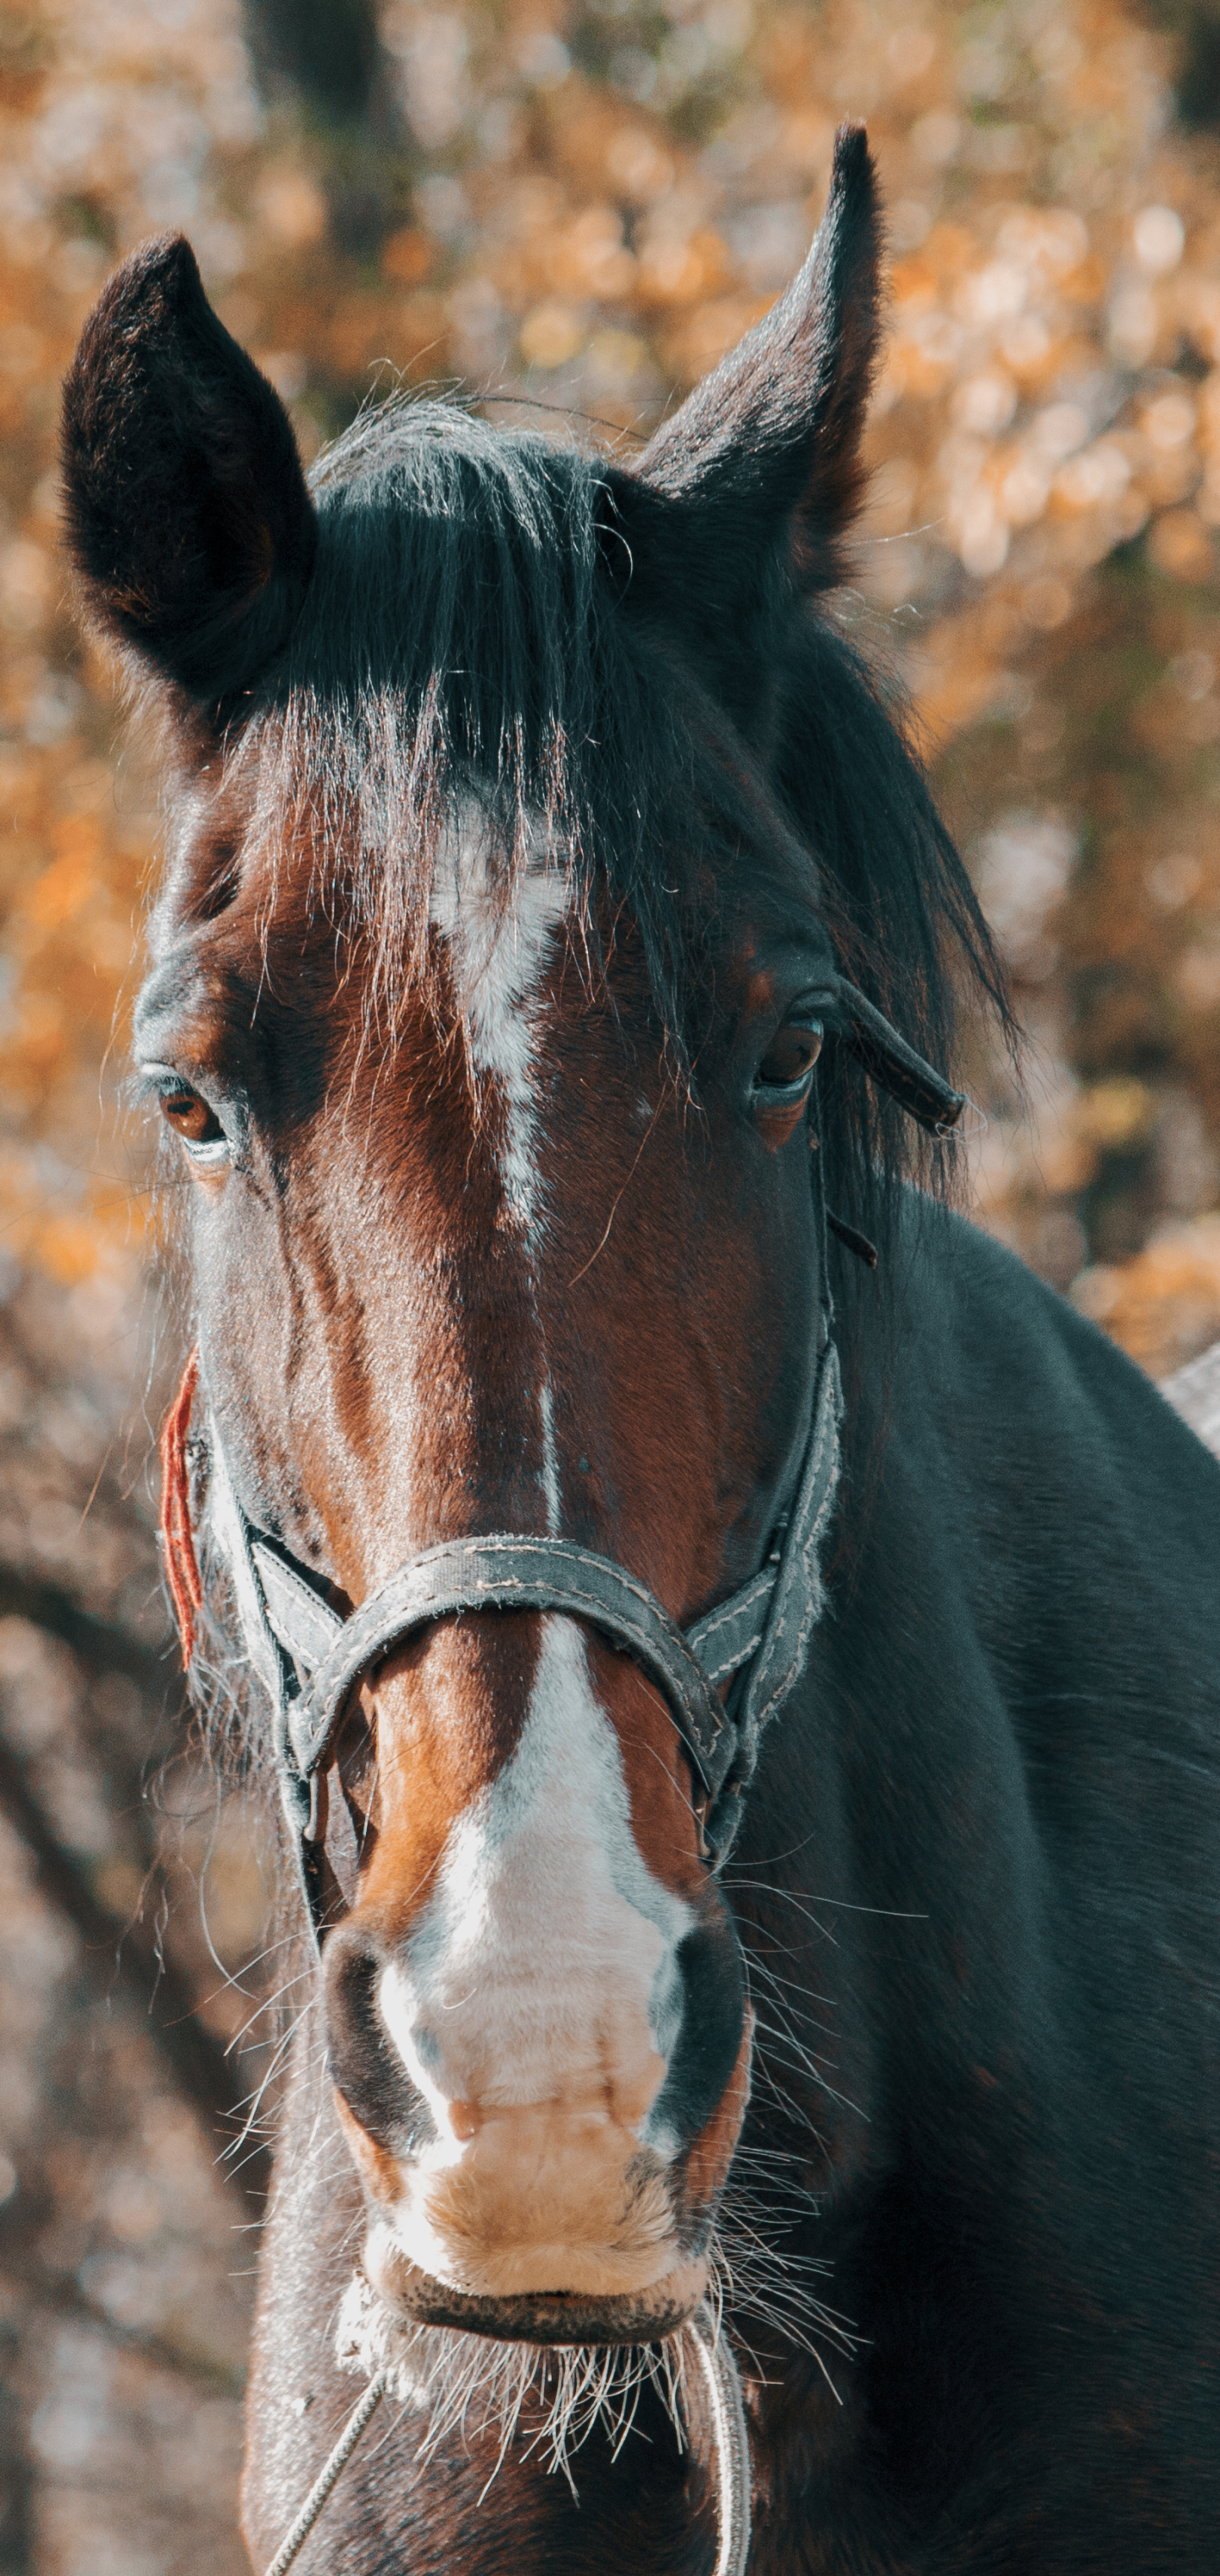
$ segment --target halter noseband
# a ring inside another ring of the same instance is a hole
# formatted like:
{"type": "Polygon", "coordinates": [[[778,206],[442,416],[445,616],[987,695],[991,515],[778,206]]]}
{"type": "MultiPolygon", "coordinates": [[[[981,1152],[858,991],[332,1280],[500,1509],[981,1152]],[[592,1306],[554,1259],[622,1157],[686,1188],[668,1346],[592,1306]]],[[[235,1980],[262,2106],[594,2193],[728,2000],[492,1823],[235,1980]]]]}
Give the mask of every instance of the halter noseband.
{"type": "MultiPolygon", "coordinates": [[[[780,1542],[758,1574],[684,1633],[642,1582],[611,1560],[561,1538],[495,1533],[435,1545],[400,1565],[346,1620],[324,1601],[307,1571],[251,1524],[238,1498],[214,1419],[208,1425],[210,1527],[231,1574],[247,1656],[273,1702],[276,1769],[317,1936],[326,1925],[319,1866],[320,1788],[345,1708],[357,1683],[403,1641],[438,1619],[467,1612],[532,1609],[581,1618],[633,1657],[665,1697],[707,1803],[705,1838],[714,1866],[720,1866],[733,1840],[762,1728],[788,1696],[800,1672],[824,1598],[817,1556],[837,1487],[841,1399],[837,1353],[825,1339],[815,1377],[811,1423],[794,1498],[780,1542]],[[717,1689],[741,1675],[726,1707],[717,1689]]],[[[169,1491],[197,1375],[193,1359],[162,1443],[169,1491]]],[[[200,1586],[183,1572],[181,1507],[166,1534],[174,1597],[197,1607],[200,1586]]]]}
{"type": "MultiPolygon", "coordinates": [[[[324,1600],[310,1571],[250,1522],[238,1497],[214,1415],[208,1421],[210,1527],[231,1574],[245,1651],[272,1701],[276,1770],[317,1941],[332,1917],[325,1884],[326,1805],[321,1792],[343,1714],[356,1684],[406,1639],[442,1617],[493,1610],[538,1610],[583,1619],[632,1657],[664,1695],[706,1801],[703,1828],[707,1857],[718,1870],[732,1846],[763,1729],[796,1687],[825,1598],[818,1556],[838,1488],[841,1385],[825,1282],[825,1212],[817,1154],[811,1157],[822,1258],[823,1295],[809,1427],[794,1491],[763,1567],[733,1595],[683,1632],[641,1580],[611,1560],[559,1537],[493,1533],[442,1542],[405,1561],[345,1620],[324,1600]]],[[[865,1066],[924,1126],[943,1134],[965,1104],[861,995],[840,984],[843,1036],[865,1066]]],[[[187,1493],[186,1440],[198,1383],[198,1354],[193,1354],[162,1436],[162,1516],[168,1579],[188,1665],[202,1593],[187,1493]]]]}

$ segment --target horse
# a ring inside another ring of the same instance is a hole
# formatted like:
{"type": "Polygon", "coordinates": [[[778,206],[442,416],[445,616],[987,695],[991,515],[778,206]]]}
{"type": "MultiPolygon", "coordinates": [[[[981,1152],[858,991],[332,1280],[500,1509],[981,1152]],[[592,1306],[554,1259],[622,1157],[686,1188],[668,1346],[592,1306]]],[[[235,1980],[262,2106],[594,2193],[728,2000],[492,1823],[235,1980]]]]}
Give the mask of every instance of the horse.
{"type": "Polygon", "coordinates": [[[196,1692],[282,1805],[292,1999],[250,2382],[243,2528],[254,2565],[395,2576],[661,2576],[1067,2576],[1200,2569],[1220,2529],[1217,1876],[1220,1467],[1127,1358],[956,1208],[954,1049],[963,1012],[1009,1012],[989,937],[886,675],[872,672],[841,609],[881,327],[882,210],[863,130],[843,128],[814,248],[782,300],[632,458],[587,452],[422,396],[369,409],[305,477],[280,399],[211,313],[188,244],[159,238],[117,270],[86,326],[64,392],[66,524],[88,614],[123,659],[167,760],[169,842],[133,1037],[139,1079],[181,1168],[194,1352],[165,1434],[166,1563],[196,1692]]]}

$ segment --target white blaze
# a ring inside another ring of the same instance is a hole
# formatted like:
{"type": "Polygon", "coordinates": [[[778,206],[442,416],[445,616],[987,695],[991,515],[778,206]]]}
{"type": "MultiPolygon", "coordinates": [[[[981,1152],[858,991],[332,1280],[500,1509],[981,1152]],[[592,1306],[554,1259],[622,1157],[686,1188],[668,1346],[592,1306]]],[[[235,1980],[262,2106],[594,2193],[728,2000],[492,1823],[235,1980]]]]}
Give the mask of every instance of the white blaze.
{"type": "MultiPolygon", "coordinates": [[[[427,2273],[491,2295],[554,2289],[635,2293],[672,2269],[674,2221],[662,2172],[680,2142],[656,2111],[683,2015],[679,1946],[695,1924],[695,1910],[651,1874],[636,1841],[618,1736],[592,1685],[583,1631],[570,1617],[546,1616],[528,1710],[514,1756],[451,1824],[426,1904],[377,1987],[382,2024],[433,2118],[436,2137],[402,2162],[392,2232],[399,2251],[427,2273]]],[[[504,1107],[497,1148],[506,1224],[519,1245],[523,1282],[535,1297],[546,1216],[539,1166],[540,993],[571,891],[566,874],[541,848],[504,904],[489,878],[486,824],[473,800],[460,812],[439,864],[431,916],[447,947],[475,1077],[495,1082],[504,1107]]],[[[549,1532],[562,1530],[559,1460],[542,1314],[538,1313],[538,1471],[549,1532]]]]}
{"type": "Polygon", "coordinates": [[[497,1078],[506,1104],[506,1139],[499,1165],[509,1211],[524,1228],[532,1227],[539,1213],[535,1136],[535,1002],[555,934],[566,913],[570,895],[569,877],[550,849],[542,846],[519,876],[506,906],[490,875],[487,824],[473,799],[459,809],[438,857],[430,917],[447,939],[456,993],[468,1027],[472,1062],[479,1073],[497,1078]]]}
{"type": "MultiPolygon", "coordinates": [[[[542,1215],[536,1154],[536,1056],[537,996],[550,956],[553,939],[566,914],[571,890],[567,873],[543,838],[514,886],[507,906],[490,877],[487,822],[477,803],[470,798],[459,808],[438,858],[430,916],[447,941],[456,995],[467,1025],[474,1071],[497,1081],[505,1107],[504,1138],[497,1160],[507,1213],[522,1233],[531,1269],[542,1215]]],[[[544,1370],[538,1394],[543,1453],[542,1480],[550,1535],[560,1531],[560,1495],[551,1384],[544,1370]]]]}
{"type": "Polygon", "coordinates": [[[673,2154],[676,2145],[648,2116],[676,2039],[682,2009],[677,1947],[695,1923],[693,1909],[652,1876],[635,1843],[618,1737],[591,1687],[584,1640],[576,1622],[548,1615],[527,1720],[515,1756],[452,1826],[432,1895],[401,1956],[382,1973],[379,1996],[382,2018],[412,2078],[433,2112],[440,2141],[423,2162],[443,2165],[455,2152],[450,2105],[475,2104],[481,2115],[518,2106],[597,2108],[660,2155],[673,2154]]]}

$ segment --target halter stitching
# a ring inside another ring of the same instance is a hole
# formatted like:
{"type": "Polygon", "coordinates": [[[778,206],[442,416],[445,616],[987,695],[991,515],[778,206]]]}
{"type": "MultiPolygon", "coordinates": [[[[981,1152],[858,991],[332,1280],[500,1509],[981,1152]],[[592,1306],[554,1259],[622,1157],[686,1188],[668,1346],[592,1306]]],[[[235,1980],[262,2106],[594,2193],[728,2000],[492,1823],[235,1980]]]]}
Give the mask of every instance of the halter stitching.
{"type": "MultiPolygon", "coordinates": [[[[831,1476],[801,1552],[807,1578],[803,1587],[790,1587],[785,1604],[781,1604],[770,1646],[764,1645],[762,1663],[755,1676],[756,1688],[765,1687],[790,1625],[793,1600],[799,1597],[801,1613],[795,1643],[768,1699],[758,1708],[755,1724],[760,1732],[791,1689],[802,1665],[809,1638],[824,1606],[824,1588],[817,1556],[827,1517],[837,1497],[837,1477],[831,1476]]],[[[837,1442],[839,1413],[837,1403],[822,1411],[810,1474],[815,1477],[820,1471],[828,1441],[837,1442]]]]}

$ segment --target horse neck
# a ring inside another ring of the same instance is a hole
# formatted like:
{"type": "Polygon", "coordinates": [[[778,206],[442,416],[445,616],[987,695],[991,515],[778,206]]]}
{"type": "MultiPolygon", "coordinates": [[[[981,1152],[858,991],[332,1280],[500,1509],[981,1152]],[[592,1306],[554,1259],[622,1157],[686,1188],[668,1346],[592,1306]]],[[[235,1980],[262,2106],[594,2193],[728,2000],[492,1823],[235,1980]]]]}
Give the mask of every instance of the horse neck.
{"type": "MultiPolygon", "coordinates": [[[[908,2112],[921,2089],[968,2084],[1002,2042],[1010,2054],[1035,2045],[1039,1865],[1020,1752],[1001,1684],[1004,1667],[1021,1652],[1037,1582],[1002,1616],[979,1617],[982,1573],[997,1584],[995,1544],[974,1526],[989,1417],[977,1390],[972,1401],[951,1268],[968,1236],[937,1216],[890,1288],[891,1306],[857,1300],[838,1326],[849,1393],[839,1505],[825,1567],[830,1604],[795,1694],[766,1737],[746,1816],[724,1879],[743,1938],[757,2020],[753,2106],[737,2171],[765,2124],[808,2130],[801,2177],[826,2215],[891,2167],[908,2112]]],[[[1031,1386],[1031,1411],[1047,1399],[1031,1386]]]]}

